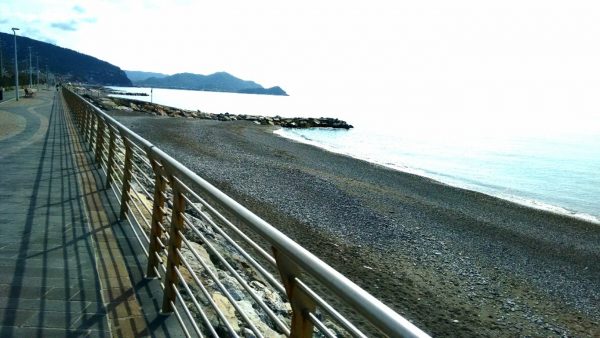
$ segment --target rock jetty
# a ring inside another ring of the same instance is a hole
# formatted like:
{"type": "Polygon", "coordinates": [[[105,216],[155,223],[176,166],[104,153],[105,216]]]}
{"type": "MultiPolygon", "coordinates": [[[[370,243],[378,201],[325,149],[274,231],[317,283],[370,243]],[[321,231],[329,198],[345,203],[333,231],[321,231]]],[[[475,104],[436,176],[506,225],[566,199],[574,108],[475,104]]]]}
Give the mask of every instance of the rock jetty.
{"type": "Polygon", "coordinates": [[[354,127],[345,121],[334,118],[323,117],[319,118],[302,118],[300,117],[288,118],[277,116],[272,117],[270,116],[239,114],[232,114],[226,113],[214,114],[200,111],[181,109],[142,101],[104,96],[105,97],[95,97],[92,95],[84,95],[98,106],[106,110],[138,111],[161,116],[194,118],[224,121],[233,121],[242,120],[251,121],[257,124],[264,125],[280,126],[286,128],[328,128],[349,129],[354,127]]]}

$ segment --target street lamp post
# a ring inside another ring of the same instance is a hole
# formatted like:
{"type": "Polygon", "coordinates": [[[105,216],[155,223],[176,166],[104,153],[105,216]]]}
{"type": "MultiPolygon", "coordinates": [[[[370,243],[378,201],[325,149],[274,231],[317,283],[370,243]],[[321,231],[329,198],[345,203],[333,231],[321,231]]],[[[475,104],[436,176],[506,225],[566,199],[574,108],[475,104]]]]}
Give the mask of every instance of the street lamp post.
{"type": "Polygon", "coordinates": [[[32,61],[31,48],[32,48],[30,45],[29,50],[29,88],[32,88],[32,61]]]}
{"type": "Polygon", "coordinates": [[[36,55],[36,87],[38,91],[39,89],[39,72],[40,74],[39,67],[39,55],[36,55]]]}
{"type": "Polygon", "coordinates": [[[3,61],[2,46],[3,48],[1,41],[0,42],[0,86],[1,88],[3,84],[4,70],[3,61]]]}
{"type": "Polygon", "coordinates": [[[16,31],[20,29],[18,28],[12,28],[12,29],[14,36],[14,42],[15,62],[15,89],[16,101],[20,100],[19,99],[19,87],[18,76],[19,78],[18,69],[17,48],[16,35],[16,31]]]}

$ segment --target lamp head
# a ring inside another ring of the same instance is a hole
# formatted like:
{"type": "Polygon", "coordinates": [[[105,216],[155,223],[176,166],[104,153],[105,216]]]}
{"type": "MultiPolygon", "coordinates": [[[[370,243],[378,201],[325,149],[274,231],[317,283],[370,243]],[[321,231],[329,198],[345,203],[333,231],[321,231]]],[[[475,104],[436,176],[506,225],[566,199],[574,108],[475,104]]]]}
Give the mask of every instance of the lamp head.
{"type": "Polygon", "coordinates": [[[21,29],[17,28],[12,28],[13,33],[14,32],[21,29]]]}

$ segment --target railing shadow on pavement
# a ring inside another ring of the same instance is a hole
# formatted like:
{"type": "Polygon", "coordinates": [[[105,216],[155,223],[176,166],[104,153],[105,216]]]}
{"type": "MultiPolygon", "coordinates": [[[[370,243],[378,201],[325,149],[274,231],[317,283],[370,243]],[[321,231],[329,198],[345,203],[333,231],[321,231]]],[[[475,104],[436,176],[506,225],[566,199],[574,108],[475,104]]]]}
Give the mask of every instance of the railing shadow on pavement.
{"type": "MultiPolygon", "coordinates": [[[[24,177],[31,186],[22,227],[14,229],[19,235],[19,241],[12,244],[16,253],[16,260],[11,262],[12,272],[4,268],[2,283],[9,283],[10,287],[2,296],[6,298],[5,310],[0,322],[0,337],[15,337],[27,332],[40,336],[54,332],[54,334],[84,335],[93,330],[100,332],[106,329],[98,282],[95,271],[94,258],[90,243],[90,238],[76,174],[76,168],[71,161],[70,150],[71,144],[66,132],[66,128],[57,97],[53,98],[49,116],[48,128],[42,141],[39,153],[35,151],[29,154],[38,160],[33,177],[24,177]]],[[[29,123],[33,122],[35,117],[28,115],[29,123]]],[[[19,185],[25,182],[12,182],[19,185]]]]}
{"type": "Polygon", "coordinates": [[[106,184],[120,201],[120,217],[128,220],[136,240],[147,258],[146,277],[160,279],[163,313],[175,315],[188,335],[279,337],[324,337],[385,335],[392,337],[429,337],[421,330],[279,231],[152,144],[123,125],[70,89],[63,88],[62,93],[83,138],[105,176],[106,184]]]}
{"type": "Polygon", "coordinates": [[[172,321],[166,316],[157,315],[154,310],[157,306],[149,306],[151,310],[146,313],[141,308],[148,300],[152,300],[151,294],[157,290],[143,276],[142,270],[146,264],[135,253],[140,251],[131,234],[131,228],[127,222],[123,222],[118,218],[119,210],[118,202],[111,194],[112,190],[104,186],[102,175],[97,169],[88,165],[94,163],[93,154],[86,150],[88,146],[74,127],[70,120],[72,146],[72,154],[80,175],[82,193],[85,200],[86,212],[91,228],[91,236],[95,243],[97,273],[102,285],[98,288],[102,294],[105,312],[113,335],[125,337],[134,336],[171,337],[181,337],[181,330],[173,330],[172,321]],[[141,295],[142,300],[135,295],[141,295]],[[133,284],[134,280],[139,282],[133,284]]]}

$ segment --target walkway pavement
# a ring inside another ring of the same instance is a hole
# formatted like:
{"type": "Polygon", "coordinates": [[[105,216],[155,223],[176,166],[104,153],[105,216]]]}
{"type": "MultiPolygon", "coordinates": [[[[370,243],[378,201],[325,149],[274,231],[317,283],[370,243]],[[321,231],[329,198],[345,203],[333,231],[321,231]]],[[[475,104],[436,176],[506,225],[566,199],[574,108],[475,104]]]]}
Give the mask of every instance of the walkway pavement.
{"type": "Polygon", "coordinates": [[[101,337],[138,337],[142,336],[173,337],[184,336],[175,317],[160,315],[158,311],[162,298],[157,280],[143,279],[146,259],[136,243],[129,226],[118,220],[118,203],[108,190],[102,188],[102,178],[93,164],[87,147],[77,135],[57,91],[39,91],[36,97],[0,103],[0,337],[53,337],[78,336],[101,337]]]}
{"type": "Polygon", "coordinates": [[[14,90],[7,90],[5,89],[2,94],[2,98],[0,98],[0,102],[1,102],[16,98],[15,97],[15,93],[14,90]]]}

